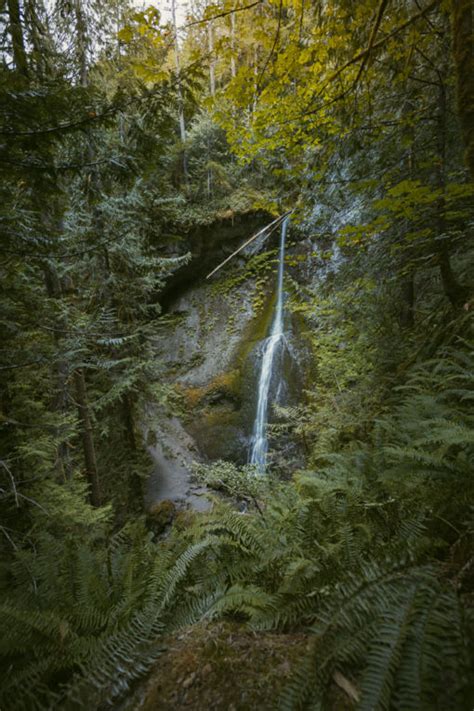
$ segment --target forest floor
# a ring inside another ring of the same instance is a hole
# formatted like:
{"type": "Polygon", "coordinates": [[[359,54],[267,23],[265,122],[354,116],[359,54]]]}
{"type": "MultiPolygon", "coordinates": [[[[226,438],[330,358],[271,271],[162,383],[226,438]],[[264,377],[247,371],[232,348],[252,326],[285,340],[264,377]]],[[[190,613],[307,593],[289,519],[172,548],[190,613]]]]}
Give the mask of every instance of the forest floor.
{"type": "MultiPolygon", "coordinates": [[[[146,680],[136,691],[124,708],[128,711],[176,711],[180,709],[191,711],[249,711],[254,709],[271,711],[277,709],[279,696],[308,647],[308,635],[303,633],[280,634],[272,633],[255,633],[235,623],[200,623],[175,636],[162,639],[165,650],[146,680]]],[[[353,708],[348,697],[334,684],[334,711],[341,711],[353,708]]]]}

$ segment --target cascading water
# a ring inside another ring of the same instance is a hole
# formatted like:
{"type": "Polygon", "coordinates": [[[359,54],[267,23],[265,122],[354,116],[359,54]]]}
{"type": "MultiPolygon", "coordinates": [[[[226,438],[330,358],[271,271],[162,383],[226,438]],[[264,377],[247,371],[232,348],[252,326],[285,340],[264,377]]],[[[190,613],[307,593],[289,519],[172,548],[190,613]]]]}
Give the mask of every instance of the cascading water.
{"type": "Polygon", "coordinates": [[[284,340],[284,322],[283,318],[284,296],[283,284],[284,268],[285,246],[288,218],[284,218],[281,228],[278,274],[276,300],[274,315],[270,333],[264,342],[260,375],[258,385],[258,394],[256,415],[254,424],[250,455],[250,463],[256,465],[261,472],[265,470],[268,446],[267,429],[267,423],[270,389],[276,356],[280,353],[284,340]]]}

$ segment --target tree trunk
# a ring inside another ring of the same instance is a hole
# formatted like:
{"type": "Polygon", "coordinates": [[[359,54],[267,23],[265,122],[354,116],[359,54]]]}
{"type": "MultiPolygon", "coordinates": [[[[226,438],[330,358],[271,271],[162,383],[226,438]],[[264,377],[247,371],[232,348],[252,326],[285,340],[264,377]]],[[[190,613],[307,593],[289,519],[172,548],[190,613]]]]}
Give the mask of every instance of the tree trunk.
{"type": "Polygon", "coordinates": [[[452,16],[453,54],[456,75],[457,89],[458,110],[465,147],[466,162],[469,169],[472,181],[474,178],[474,0],[451,0],[452,16]]]}
{"type": "Polygon", "coordinates": [[[216,87],[215,80],[215,69],[214,48],[213,27],[211,21],[207,22],[208,39],[209,63],[209,72],[210,92],[211,96],[215,96],[216,87]]]}
{"type": "Polygon", "coordinates": [[[29,40],[31,44],[31,50],[30,61],[32,65],[35,77],[42,81],[52,72],[52,67],[50,63],[50,59],[46,50],[47,45],[51,40],[51,36],[47,20],[40,17],[36,0],[25,0],[24,5],[24,15],[23,19],[24,23],[29,29],[29,40]]]}
{"type": "MultiPolygon", "coordinates": [[[[403,275],[401,283],[401,306],[399,318],[401,328],[406,329],[411,329],[414,325],[415,286],[415,273],[413,263],[410,259],[410,253],[405,253],[402,264],[403,270],[403,275]]],[[[410,179],[414,179],[415,175],[414,128],[409,126],[407,130],[407,137],[411,142],[411,146],[408,154],[407,167],[407,171],[410,179]]],[[[405,228],[408,232],[408,223],[405,228]]],[[[408,108],[408,102],[405,107],[408,108]]]]}
{"type": "Polygon", "coordinates": [[[28,74],[27,56],[25,50],[22,26],[19,0],[7,0],[9,21],[9,31],[11,36],[12,42],[13,57],[16,68],[19,72],[25,76],[28,74]]]}
{"type": "Polygon", "coordinates": [[[236,25],[235,16],[234,12],[230,14],[231,24],[231,74],[232,78],[235,78],[237,73],[236,69],[235,46],[236,25]]]}
{"type": "Polygon", "coordinates": [[[259,75],[258,66],[258,47],[256,42],[254,46],[253,57],[253,62],[254,84],[254,94],[252,107],[252,111],[255,112],[257,107],[258,97],[258,73],[259,75]]]}
{"type": "Polygon", "coordinates": [[[462,306],[468,298],[468,289],[460,284],[458,282],[452,269],[447,237],[440,238],[446,231],[444,190],[446,183],[446,115],[447,111],[446,88],[440,75],[439,92],[438,117],[437,137],[438,147],[438,157],[437,180],[438,186],[442,191],[442,196],[437,202],[437,230],[439,242],[438,257],[443,288],[446,296],[455,308],[462,306]]]}
{"type": "Polygon", "coordinates": [[[87,397],[87,391],[85,378],[83,369],[80,368],[75,371],[74,376],[75,391],[79,417],[81,424],[81,435],[84,455],[86,474],[90,487],[90,500],[92,505],[96,507],[101,506],[101,497],[99,479],[96,460],[92,423],[87,397]]]}
{"type": "Polygon", "coordinates": [[[87,31],[86,22],[82,5],[81,7],[82,0],[75,0],[74,11],[76,26],[76,38],[77,56],[79,67],[79,78],[81,86],[87,87],[88,83],[87,50],[87,31]]]}
{"type": "Polygon", "coordinates": [[[181,141],[183,145],[183,150],[182,154],[183,162],[183,170],[185,181],[188,177],[187,160],[186,152],[184,148],[184,144],[186,140],[186,128],[184,112],[184,104],[181,84],[180,55],[177,29],[176,10],[176,0],[171,0],[171,6],[172,20],[174,35],[175,61],[177,84],[178,108],[178,115],[181,141]]]}

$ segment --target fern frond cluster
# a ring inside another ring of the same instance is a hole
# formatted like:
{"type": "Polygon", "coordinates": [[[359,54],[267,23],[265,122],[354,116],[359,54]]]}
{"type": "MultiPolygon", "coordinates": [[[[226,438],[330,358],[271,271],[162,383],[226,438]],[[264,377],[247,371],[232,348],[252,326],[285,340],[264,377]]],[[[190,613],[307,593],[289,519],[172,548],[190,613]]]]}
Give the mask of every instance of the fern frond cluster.
{"type": "Polygon", "coordinates": [[[2,686],[0,701],[3,709],[94,708],[126,694],[132,682],[147,671],[162,651],[161,635],[197,621],[236,618],[256,631],[306,629],[312,636],[311,650],[298,665],[281,699],[281,709],[327,708],[333,675],[340,670],[358,681],[361,709],[463,709],[470,692],[469,670],[472,659],[472,615],[468,607],[473,584],[469,572],[474,528],[469,503],[474,487],[467,474],[473,456],[471,408],[474,364],[468,352],[450,350],[437,360],[415,368],[400,392],[397,406],[375,424],[372,444],[354,446],[342,452],[321,454],[318,471],[301,471],[291,483],[256,477],[252,469],[221,462],[195,470],[210,485],[249,503],[246,514],[221,500],[210,513],[196,517],[189,527],[173,529],[167,541],[155,542],[140,520],[113,534],[109,509],[94,509],[84,503],[84,485],[77,479],[66,486],[51,483],[38,489],[33,528],[35,545],[19,548],[2,582],[0,658],[10,677],[2,686]]]}

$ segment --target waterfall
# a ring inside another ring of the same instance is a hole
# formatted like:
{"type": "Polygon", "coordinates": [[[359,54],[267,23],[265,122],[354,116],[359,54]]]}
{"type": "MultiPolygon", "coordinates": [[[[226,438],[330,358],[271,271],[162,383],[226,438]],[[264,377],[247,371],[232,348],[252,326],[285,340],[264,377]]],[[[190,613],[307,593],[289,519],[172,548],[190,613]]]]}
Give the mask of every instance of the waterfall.
{"type": "Polygon", "coordinates": [[[282,221],[279,258],[276,299],[274,315],[269,336],[264,340],[260,375],[258,385],[258,394],[256,415],[254,424],[250,456],[250,463],[257,465],[258,469],[263,472],[265,469],[268,446],[267,429],[267,422],[270,393],[270,387],[274,370],[275,357],[280,352],[284,339],[284,324],[283,317],[284,295],[283,287],[285,244],[288,217],[282,221]]]}

